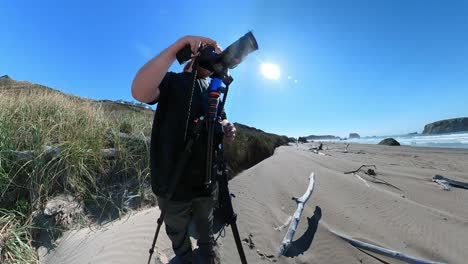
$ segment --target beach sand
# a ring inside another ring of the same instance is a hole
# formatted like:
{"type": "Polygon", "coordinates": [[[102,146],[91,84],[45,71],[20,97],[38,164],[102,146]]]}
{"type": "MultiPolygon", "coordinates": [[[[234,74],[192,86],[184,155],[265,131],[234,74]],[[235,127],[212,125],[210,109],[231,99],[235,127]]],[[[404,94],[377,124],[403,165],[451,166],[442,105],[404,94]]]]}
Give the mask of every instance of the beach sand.
{"type": "MultiPolygon", "coordinates": [[[[323,156],[308,150],[317,143],[308,143],[278,148],[273,156],[236,176],[230,183],[231,192],[235,194],[233,205],[238,217],[237,222],[241,239],[251,237],[254,246],[251,250],[247,244],[243,244],[248,263],[403,263],[384,256],[358,249],[328,231],[332,229],[351,237],[420,258],[449,263],[468,263],[468,190],[456,188],[446,191],[431,180],[434,175],[439,174],[454,180],[468,182],[468,149],[423,148],[352,144],[348,148],[348,153],[344,153],[345,143],[324,143],[323,156]],[[291,247],[286,256],[276,257],[277,250],[288,228],[278,231],[274,228],[280,226],[295,212],[296,204],[291,198],[301,196],[306,190],[310,172],[315,172],[315,189],[305,207],[291,247]],[[360,172],[356,175],[343,173],[359,168],[363,164],[376,165],[377,178],[389,184],[374,182],[372,177],[360,172]]],[[[43,263],[146,263],[159,214],[158,208],[152,208],[129,214],[121,219],[98,228],[88,228],[67,232],[57,243],[57,247],[41,257],[43,263]]],[[[240,263],[230,226],[219,240],[222,263],[240,263]]],[[[168,263],[173,254],[163,226],[152,263],[168,263]]]]}

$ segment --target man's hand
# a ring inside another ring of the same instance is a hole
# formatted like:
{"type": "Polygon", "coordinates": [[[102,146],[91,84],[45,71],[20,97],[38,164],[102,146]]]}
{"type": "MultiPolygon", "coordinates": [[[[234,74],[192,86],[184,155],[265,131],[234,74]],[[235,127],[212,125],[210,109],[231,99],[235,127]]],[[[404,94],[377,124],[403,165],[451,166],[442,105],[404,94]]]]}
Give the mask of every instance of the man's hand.
{"type": "Polygon", "coordinates": [[[223,126],[224,136],[224,143],[226,143],[228,144],[233,142],[235,138],[236,133],[236,129],[233,124],[233,123],[228,122],[228,120],[224,119],[226,120],[221,121],[221,125],[223,126]]]}
{"type": "Polygon", "coordinates": [[[189,44],[194,55],[198,55],[198,51],[201,46],[206,45],[210,45],[215,47],[215,52],[217,53],[221,53],[222,51],[221,47],[217,44],[217,42],[209,38],[197,36],[185,36],[178,41],[181,41],[185,45],[189,44]]]}

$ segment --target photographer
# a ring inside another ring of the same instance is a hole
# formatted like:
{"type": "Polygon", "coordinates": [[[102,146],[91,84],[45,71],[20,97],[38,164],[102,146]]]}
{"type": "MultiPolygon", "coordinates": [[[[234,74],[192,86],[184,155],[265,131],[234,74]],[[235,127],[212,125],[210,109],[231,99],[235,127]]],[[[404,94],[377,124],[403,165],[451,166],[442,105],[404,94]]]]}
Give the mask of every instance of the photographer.
{"type": "MultiPolygon", "coordinates": [[[[176,59],[176,53],[189,43],[193,54],[197,55],[199,48],[208,45],[214,46],[217,53],[222,52],[216,42],[208,38],[193,36],[187,36],[180,39],[144,65],[138,72],[133,81],[132,88],[132,96],[139,101],[151,104],[158,103],[152,128],[150,162],[153,192],[157,195],[159,207],[166,212],[164,222],[166,226],[166,232],[172,242],[173,249],[177,257],[184,263],[193,263],[191,245],[188,232],[189,222],[193,219],[199,237],[198,241],[199,251],[204,263],[220,263],[213,236],[213,207],[216,189],[213,185],[208,188],[204,184],[206,169],[206,155],[207,137],[206,132],[202,131],[199,138],[193,144],[191,154],[183,173],[170,200],[165,198],[167,194],[173,172],[187,141],[190,137],[197,120],[200,116],[204,116],[207,102],[210,71],[199,67],[192,69],[193,60],[187,62],[182,73],[167,72],[169,68],[176,59]],[[193,71],[197,72],[194,80],[193,71]]],[[[225,143],[232,142],[235,136],[235,127],[227,121],[223,112],[221,125],[223,126],[225,143]]]]}

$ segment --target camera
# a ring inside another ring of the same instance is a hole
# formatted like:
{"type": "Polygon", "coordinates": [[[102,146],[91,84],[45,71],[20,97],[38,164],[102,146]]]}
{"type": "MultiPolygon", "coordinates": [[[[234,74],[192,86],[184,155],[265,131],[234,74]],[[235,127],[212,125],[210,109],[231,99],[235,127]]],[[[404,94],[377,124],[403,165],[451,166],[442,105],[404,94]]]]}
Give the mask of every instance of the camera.
{"type": "MultiPolygon", "coordinates": [[[[222,72],[226,70],[235,68],[239,64],[240,64],[245,57],[252,52],[258,49],[258,45],[256,40],[251,31],[250,31],[233,43],[220,54],[215,53],[215,47],[208,45],[201,47],[199,51],[198,61],[198,65],[203,68],[216,73],[222,72]]],[[[192,54],[190,45],[187,45],[176,54],[178,62],[182,64],[190,59],[192,54]]]]}

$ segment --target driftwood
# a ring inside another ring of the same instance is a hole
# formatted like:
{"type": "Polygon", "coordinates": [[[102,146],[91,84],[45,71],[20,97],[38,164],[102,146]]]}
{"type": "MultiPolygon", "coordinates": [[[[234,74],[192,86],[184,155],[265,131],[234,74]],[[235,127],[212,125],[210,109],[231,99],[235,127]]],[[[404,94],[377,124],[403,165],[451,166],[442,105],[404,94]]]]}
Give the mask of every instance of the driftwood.
{"type": "MultiPolygon", "coordinates": [[[[20,160],[33,160],[35,155],[33,150],[18,151],[14,150],[10,150],[9,153],[13,156],[20,160]]],[[[43,151],[41,155],[43,155],[49,158],[53,158],[59,156],[62,150],[58,147],[50,146],[43,146],[43,151]]]]}
{"type": "MultiPolygon", "coordinates": [[[[20,160],[30,160],[34,159],[35,155],[33,150],[20,151],[10,150],[9,153],[17,159],[20,160]]],[[[62,150],[61,149],[57,147],[45,146],[44,151],[41,155],[43,155],[51,159],[59,156],[62,150]]],[[[114,158],[117,156],[118,152],[115,148],[111,148],[107,149],[102,149],[101,152],[104,158],[114,158]]]]}
{"type": "Polygon", "coordinates": [[[102,149],[101,151],[101,155],[102,153],[103,157],[108,159],[115,158],[118,154],[119,153],[117,149],[113,148],[108,148],[110,149],[102,149]]]}
{"type": "Polygon", "coordinates": [[[446,191],[450,191],[451,189],[449,184],[444,180],[433,179],[433,181],[442,186],[442,188],[446,191]]]}
{"type": "Polygon", "coordinates": [[[440,175],[435,175],[432,180],[442,186],[444,189],[445,190],[449,191],[450,190],[450,186],[461,188],[468,189],[468,183],[463,182],[459,181],[452,180],[440,175]]]}
{"type": "Polygon", "coordinates": [[[391,250],[381,247],[353,239],[345,235],[339,233],[333,230],[329,229],[330,232],[341,238],[345,240],[351,244],[356,247],[374,252],[380,254],[393,258],[409,263],[414,264],[444,264],[441,262],[436,262],[428,260],[420,259],[410,256],[404,254],[400,252],[391,250]]]}
{"type": "Polygon", "coordinates": [[[343,153],[348,153],[348,148],[350,144],[348,144],[350,143],[346,144],[345,149],[344,151],[339,151],[343,153]]]}
{"type": "MultiPolygon", "coordinates": [[[[343,173],[346,174],[357,173],[359,171],[363,168],[368,167],[373,167],[374,169],[374,170],[378,169],[376,167],[376,165],[361,165],[358,169],[353,171],[345,172],[343,173]]],[[[372,169],[368,169],[366,172],[366,174],[373,175],[375,175],[375,171],[372,174],[373,169],[372,171],[372,169]]]]}
{"type": "MultiPolygon", "coordinates": [[[[35,155],[34,151],[32,150],[19,151],[13,150],[6,151],[19,160],[30,160],[34,159],[35,155]]],[[[60,147],[52,146],[44,146],[41,154],[51,159],[57,157],[61,154],[62,150],[60,147]]],[[[125,140],[133,140],[142,141],[149,144],[150,139],[142,135],[132,135],[120,132],[117,135],[120,139],[125,140]]],[[[114,158],[118,155],[118,151],[114,148],[107,149],[102,149],[101,152],[104,158],[114,158]]],[[[109,132],[106,136],[110,139],[111,135],[109,132]]]]}
{"type": "Polygon", "coordinates": [[[309,184],[307,189],[305,193],[299,198],[293,197],[292,199],[296,201],[297,205],[297,208],[293,216],[293,218],[286,234],[279,248],[278,252],[278,256],[284,255],[291,246],[293,237],[297,229],[302,212],[305,204],[308,200],[312,194],[315,182],[315,176],[313,172],[309,175],[309,184]]]}
{"type": "Polygon", "coordinates": [[[360,176],[356,173],[362,170],[367,175],[371,177],[373,183],[382,184],[392,187],[400,191],[402,191],[401,189],[394,185],[380,178],[377,178],[377,175],[375,171],[377,169],[376,165],[361,165],[357,170],[346,172],[343,173],[346,174],[352,174],[358,176],[360,176]],[[363,170],[361,169],[366,167],[372,167],[375,169],[368,168],[367,170],[363,170]]]}

